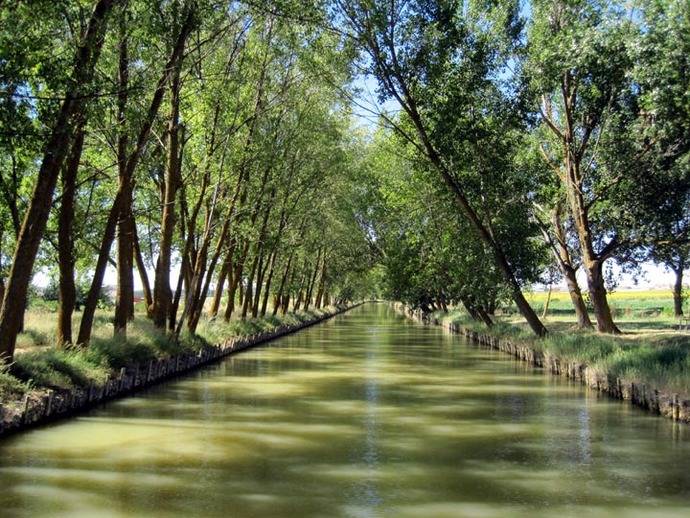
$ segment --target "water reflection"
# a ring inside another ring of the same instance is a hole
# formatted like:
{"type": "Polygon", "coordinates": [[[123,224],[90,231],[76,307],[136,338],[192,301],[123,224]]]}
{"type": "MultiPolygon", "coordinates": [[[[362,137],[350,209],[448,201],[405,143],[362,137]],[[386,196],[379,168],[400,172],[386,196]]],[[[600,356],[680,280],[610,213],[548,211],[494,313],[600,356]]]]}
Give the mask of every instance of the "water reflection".
{"type": "Polygon", "coordinates": [[[687,429],[610,400],[572,384],[537,372],[503,354],[467,346],[459,338],[403,320],[384,306],[369,305],[266,347],[242,353],[218,365],[93,411],[83,417],[11,438],[0,444],[1,516],[463,516],[687,516],[690,512],[690,440],[687,429]]]}

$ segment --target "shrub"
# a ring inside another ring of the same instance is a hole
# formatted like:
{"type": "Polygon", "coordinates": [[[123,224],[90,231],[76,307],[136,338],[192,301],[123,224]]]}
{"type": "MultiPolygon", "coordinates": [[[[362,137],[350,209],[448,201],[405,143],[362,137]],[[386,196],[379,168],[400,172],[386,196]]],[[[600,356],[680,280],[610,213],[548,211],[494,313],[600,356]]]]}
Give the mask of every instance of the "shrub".
{"type": "Polygon", "coordinates": [[[141,341],[129,341],[119,337],[115,337],[108,339],[93,339],[88,352],[98,363],[106,365],[114,369],[118,369],[133,364],[147,362],[157,357],[156,348],[152,343],[148,343],[141,341]]]}
{"type": "Polygon", "coordinates": [[[619,351],[604,359],[601,363],[601,367],[606,369],[610,373],[618,377],[635,381],[648,383],[657,388],[667,388],[687,393],[690,392],[690,380],[688,376],[690,372],[690,355],[687,347],[676,345],[656,347],[641,346],[619,351]]]}
{"type": "Polygon", "coordinates": [[[550,335],[542,341],[545,349],[563,358],[573,359],[587,363],[593,363],[602,359],[610,355],[622,347],[610,338],[594,335],[590,333],[582,333],[574,332],[569,334],[563,334],[561,333],[550,335]]]}
{"type": "Polygon", "coordinates": [[[5,363],[0,363],[0,400],[4,401],[13,399],[17,399],[23,396],[30,388],[30,384],[23,382],[12,375],[9,371],[9,367],[5,363]]]}
{"type": "Polygon", "coordinates": [[[34,386],[58,389],[68,389],[74,387],[83,387],[93,383],[99,384],[104,382],[108,373],[108,368],[99,363],[85,351],[48,349],[43,351],[31,352],[18,356],[11,370],[16,377],[26,382],[31,382],[34,386]]]}

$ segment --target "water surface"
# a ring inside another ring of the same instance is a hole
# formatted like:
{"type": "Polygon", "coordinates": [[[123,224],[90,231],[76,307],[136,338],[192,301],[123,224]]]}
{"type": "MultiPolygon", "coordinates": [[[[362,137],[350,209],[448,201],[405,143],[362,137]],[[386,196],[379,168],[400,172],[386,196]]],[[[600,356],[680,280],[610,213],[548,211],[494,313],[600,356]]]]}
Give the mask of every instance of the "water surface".
{"type": "Polygon", "coordinates": [[[369,304],[309,329],[121,401],[113,402],[78,418],[0,441],[0,516],[235,516],[239,517],[324,516],[496,516],[690,516],[690,427],[661,419],[529,367],[503,353],[473,347],[435,327],[426,327],[403,319],[386,306],[369,304]]]}

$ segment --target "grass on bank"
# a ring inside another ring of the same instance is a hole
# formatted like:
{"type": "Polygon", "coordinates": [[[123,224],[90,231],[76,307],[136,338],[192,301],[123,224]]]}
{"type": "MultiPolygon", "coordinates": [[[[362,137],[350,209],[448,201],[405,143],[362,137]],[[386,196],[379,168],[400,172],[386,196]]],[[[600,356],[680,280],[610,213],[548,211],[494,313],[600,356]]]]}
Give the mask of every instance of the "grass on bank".
{"type": "MultiPolygon", "coordinates": [[[[29,391],[45,389],[64,390],[104,383],[109,375],[125,366],[199,350],[204,344],[215,344],[232,337],[246,336],[273,329],[284,324],[294,325],[324,314],[329,308],[244,320],[232,320],[227,323],[222,319],[201,319],[195,337],[185,332],[178,341],[171,340],[167,335],[154,327],[150,320],[146,318],[143,307],[136,308],[135,318],[128,327],[127,339],[113,336],[112,311],[100,310],[96,317],[91,345],[87,348],[56,348],[54,339],[56,315],[55,309],[43,305],[27,310],[25,321],[25,332],[20,335],[14,361],[11,365],[0,364],[0,403],[20,399],[29,391]]],[[[73,329],[78,330],[78,320],[81,315],[77,312],[73,329]]]]}
{"type": "Polygon", "coordinates": [[[471,320],[464,310],[454,309],[447,314],[439,312],[434,315],[440,319],[457,323],[472,330],[518,341],[526,342],[543,351],[557,357],[586,364],[602,374],[638,383],[643,383],[660,390],[690,396],[690,333],[672,330],[671,320],[665,316],[643,319],[631,317],[616,321],[624,334],[616,336],[599,334],[593,331],[575,330],[573,319],[560,316],[546,318],[545,323],[550,332],[547,337],[540,339],[535,337],[517,316],[497,316],[495,324],[489,332],[484,324],[471,320]]]}

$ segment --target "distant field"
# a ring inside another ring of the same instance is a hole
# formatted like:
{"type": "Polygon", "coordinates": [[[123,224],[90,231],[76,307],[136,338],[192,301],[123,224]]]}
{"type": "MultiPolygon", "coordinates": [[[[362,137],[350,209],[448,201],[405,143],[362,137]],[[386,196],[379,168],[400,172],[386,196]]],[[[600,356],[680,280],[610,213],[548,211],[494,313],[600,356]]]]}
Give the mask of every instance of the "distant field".
{"type": "MultiPolygon", "coordinates": [[[[609,294],[609,303],[616,314],[630,314],[634,316],[635,313],[653,312],[665,316],[673,316],[673,302],[671,290],[659,289],[655,290],[626,290],[616,291],[609,294]]],[[[558,314],[572,311],[572,307],[568,293],[564,291],[552,292],[549,308],[549,313],[558,314]]],[[[526,297],[537,311],[542,311],[547,298],[547,292],[527,292],[526,297]]],[[[688,303],[686,302],[684,310],[688,311],[688,303]]]]}

